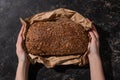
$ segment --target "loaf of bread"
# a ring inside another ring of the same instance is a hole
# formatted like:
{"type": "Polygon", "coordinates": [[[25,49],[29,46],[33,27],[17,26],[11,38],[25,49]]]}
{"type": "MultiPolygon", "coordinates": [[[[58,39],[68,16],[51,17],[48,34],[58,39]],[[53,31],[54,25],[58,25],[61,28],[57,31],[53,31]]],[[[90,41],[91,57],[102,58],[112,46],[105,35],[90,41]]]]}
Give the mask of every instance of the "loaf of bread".
{"type": "Polygon", "coordinates": [[[81,55],[85,53],[88,48],[89,39],[88,34],[88,33],[84,28],[84,27],[79,24],[76,23],[66,17],[61,17],[63,18],[58,18],[54,20],[50,21],[52,20],[42,22],[42,21],[35,22],[29,26],[28,30],[27,31],[25,42],[25,47],[26,45],[27,52],[35,55],[39,55],[44,56],[44,55],[49,56],[56,55],[54,56],[71,55],[76,55],[80,54],[81,55]]]}

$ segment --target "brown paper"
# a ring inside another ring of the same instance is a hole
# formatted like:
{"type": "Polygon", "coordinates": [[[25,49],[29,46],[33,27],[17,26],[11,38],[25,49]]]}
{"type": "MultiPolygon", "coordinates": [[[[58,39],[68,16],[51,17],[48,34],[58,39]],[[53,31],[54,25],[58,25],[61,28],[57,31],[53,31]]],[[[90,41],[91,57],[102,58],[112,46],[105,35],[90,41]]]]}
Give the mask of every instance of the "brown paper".
{"type": "MultiPolygon", "coordinates": [[[[52,11],[39,13],[31,17],[24,20],[22,19],[20,19],[22,24],[23,26],[24,24],[24,29],[23,36],[24,40],[26,35],[27,29],[28,29],[30,24],[32,24],[37,21],[46,21],[54,19],[61,16],[65,16],[67,17],[76,23],[77,23],[83,26],[85,30],[88,30],[92,28],[92,22],[88,19],[84,17],[80,14],[78,12],[63,8],[60,8],[52,11]]],[[[89,44],[88,46],[88,50],[83,54],[85,55],[76,55],[60,56],[56,56],[44,57],[36,55],[33,55],[28,53],[29,57],[30,57],[30,61],[33,63],[37,63],[36,62],[44,64],[47,68],[51,68],[55,66],[56,65],[67,65],[71,64],[80,65],[80,66],[84,65],[88,63],[88,59],[87,56],[89,53],[89,44]]]]}

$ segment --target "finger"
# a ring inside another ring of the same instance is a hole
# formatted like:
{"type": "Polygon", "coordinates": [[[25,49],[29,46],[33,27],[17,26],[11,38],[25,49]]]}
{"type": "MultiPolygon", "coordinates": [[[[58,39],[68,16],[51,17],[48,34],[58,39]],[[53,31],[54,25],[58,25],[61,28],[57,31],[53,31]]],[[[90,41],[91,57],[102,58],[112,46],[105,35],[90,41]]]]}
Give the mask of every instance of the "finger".
{"type": "Polygon", "coordinates": [[[22,39],[23,41],[22,37],[23,27],[25,26],[22,26],[18,36],[17,42],[16,46],[17,44],[18,46],[22,44],[22,39]]]}
{"type": "Polygon", "coordinates": [[[97,40],[95,36],[94,32],[90,31],[89,33],[92,39],[92,41],[96,41],[97,40]]]}
{"type": "Polygon", "coordinates": [[[22,41],[22,35],[20,35],[17,40],[17,43],[21,43],[22,41]]]}
{"type": "Polygon", "coordinates": [[[98,34],[96,30],[95,32],[94,28],[92,31],[97,39],[99,39],[99,35],[98,34]]]}
{"type": "Polygon", "coordinates": [[[96,37],[99,38],[99,36],[97,31],[94,25],[93,27],[93,31],[96,37]]]}
{"type": "Polygon", "coordinates": [[[97,44],[98,47],[99,45],[99,41],[96,37],[93,31],[90,31],[89,33],[92,39],[91,42],[92,44],[92,42],[97,44]]]}
{"type": "MultiPolygon", "coordinates": [[[[96,37],[99,38],[99,36],[96,29],[94,25],[92,25],[92,29],[95,31],[93,31],[96,37]]],[[[86,20],[89,22],[92,22],[87,18],[86,20]]]]}
{"type": "MultiPolygon", "coordinates": [[[[92,27],[92,31],[93,31],[96,38],[98,38],[99,37],[96,29],[94,25],[92,27]]],[[[86,20],[89,22],[92,22],[87,18],[86,20]]]]}
{"type": "Polygon", "coordinates": [[[16,44],[16,47],[20,47],[22,44],[22,37],[19,37],[16,44]]]}
{"type": "Polygon", "coordinates": [[[18,39],[22,37],[22,34],[24,30],[24,26],[22,26],[18,36],[18,39]]]}
{"type": "Polygon", "coordinates": [[[24,27],[25,26],[22,26],[18,36],[21,36],[22,32],[23,34],[24,27]]]}

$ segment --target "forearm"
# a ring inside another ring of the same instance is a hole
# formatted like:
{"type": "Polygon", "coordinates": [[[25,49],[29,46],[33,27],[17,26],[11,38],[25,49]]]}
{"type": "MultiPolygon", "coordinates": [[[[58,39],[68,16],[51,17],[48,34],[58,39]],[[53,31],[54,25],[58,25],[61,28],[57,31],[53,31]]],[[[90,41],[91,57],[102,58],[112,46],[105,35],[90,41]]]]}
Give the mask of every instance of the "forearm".
{"type": "Polygon", "coordinates": [[[103,69],[102,66],[101,60],[99,56],[100,55],[95,54],[94,55],[90,55],[89,57],[90,69],[91,74],[90,72],[91,76],[91,80],[105,80],[104,75],[103,69]]]}
{"type": "Polygon", "coordinates": [[[28,75],[29,63],[21,61],[19,61],[18,64],[16,75],[16,79],[14,80],[28,80],[28,75]]]}

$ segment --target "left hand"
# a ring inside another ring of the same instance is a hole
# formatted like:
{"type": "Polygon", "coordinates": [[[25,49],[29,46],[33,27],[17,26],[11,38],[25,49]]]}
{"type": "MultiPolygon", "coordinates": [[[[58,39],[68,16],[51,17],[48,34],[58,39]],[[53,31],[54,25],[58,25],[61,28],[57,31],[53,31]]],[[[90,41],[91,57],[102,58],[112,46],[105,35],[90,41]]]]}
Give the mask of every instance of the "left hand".
{"type": "Polygon", "coordinates": [[[19,63],[20,62],[22,61],[23,62],[29,62],[27,56],[27,54],[23,48],[23,42],[24,44],[22,35],[24,28],[24,27],[23,25],[19,33],[16,45],[16,51],[19,63]]]}

